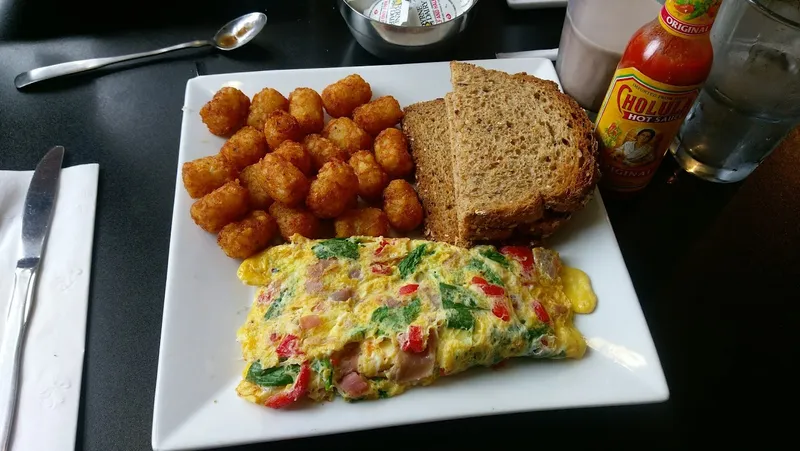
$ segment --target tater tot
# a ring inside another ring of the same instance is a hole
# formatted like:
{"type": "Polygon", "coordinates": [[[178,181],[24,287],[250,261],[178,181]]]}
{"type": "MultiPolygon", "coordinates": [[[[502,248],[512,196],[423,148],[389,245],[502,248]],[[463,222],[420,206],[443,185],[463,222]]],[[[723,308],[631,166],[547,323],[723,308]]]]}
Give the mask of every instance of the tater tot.
{"type": "Polygon", "coordinates": [[[289,162],[297,168],[307,176],[311,175],[312,164],[311,157],[303,145],[295,141],[287,140],[282,143],[272,154],[281,158],[289,162]]]}
{"type": "Polygon", "coordinates": [[[277,232],[277,225],[275,220],[265,212],[259,210],[252,212],[241,221],[228,224],[221,229],[217,238],[218,244],[227,256],[232,258],[241,259],[247,258],[266,248],[277,232]]]}
{"type": "Polygon", "coordinates": [[[240,129],[245,123],[247,118],[250,105],[250,99],[241,91],[235,88],[229,87],[224,87],[215,93],[212,99],[201,108],[200,113],[202,120],[212,134],[219,136],[226,137],[230,136],[240,129]]]}
{"type": "Polygon", "coordinates": [[[350,118],[343,117],[331,120],[325,127],[322,134],[339,147],[351,154],[359,150],[367,150],[371,148],[372,144],[372,137],[365,132],[354,122],[350,118]]]}
{"type": "Polygon", "coordinates": [[[328,86],[322,92],[322,99],[325,109],[331,117],[336,118],[350,116],[355,108],[370,101],[372,94],[371,87],[362,77],[357,74],[352,74],[328,86]]]}
{"type": "Polygon", "coordinates": [[[358,192],[361,197],[368,200],[379,199],[389,182],[389,177],[377,162],[374,155],[371,152],[362,150],[354,153],[349,160],[349,164],[353,169],[358,179],[359,190],[358,192]]]}
{"type": "Polygon", "coordinates": [[[238,173],[235,167],[219,155],[213,155],[184,163],[182,167],[182,179],[185,187],[190,196],[195,199],[199,198],[213,191],[228,182],[235,179],[238,173]]]}
{"type": "Polygon", "coordinates": [[[392,179],[403,178],[410,174],[413,168],[413,161],[411,156],[408,151],[408,143],[403,133],[399,130],[395,128],[389,128],[384,130],[375,138],[374,151],[377,162],[392,179]]]}
{"type": "Polygon", "coordinates": [[[324,116],[322,100],[320,96],[315,90],[308,88],[296,88],[289,96],[289,112],[297,121],[304,135],[314,133],[318,133],[322,131],[324,124],[324,116]]]}
{"type": "Polygon", "coordinates": [[[305,137],[303,144],[311,157],[314,171],[318,171],[325,163],[335,158],[345,161],[349,158],[349,153],[339,147],[331,141],[317,134],[312,134],[305,137]]]}
{"type": "Polygon", "coordinates": [[[333,218],[343,213],[357,196],[358,190],[358,180],[352,168],[346,163],[338,159],[334,159],[325,164],[319,172],[316,179],[312,182],[306,203],[309,209],[319,218],[333,218]]]}
{"type": "Polygon", "coordinates": [[[281,235],[287,242],[293,234],[298,234],[307,238],[315,238],[319,235],[320,222],[311,212],[301,207],[293,208],[277,202],[270,207],[269,212],[276,221],[281,235]]]}
{"type": "Polygon", "coordinates": [[[349,210],[337,218],[334,222],[336,237],[344,238],[354,236],[386,236],[389,232],[389,224],[387,216],[381,209],[368,207],[368,208],[349,210]]]}
{"type": "Polygon", "coordinates": [[[267,145],[263,133],[257,129],[251,126],[244,126],[230,138],[226,142],[220,151],[221,156],[232,164],[237,170],[241,170],[248,166],[257,162],[267,153],[267,145]]]}
{"type": "Polygon", "coordinates": [[[399,179],[391,181],[383,193],[384,201],[383,208],[392,227],[398,231],[405,232],[412,230],[419,226],[423,219],[423,208],[414,189],[409,183],[404,180],[399,179]]]}
{"type": "Polygon", "coordinates": [[[304,136],[295,118],[287,112],[281,110],[277,110],[269,115],[266,120],[264,127],[264,134],[268,145],[271,150],[277,149],[280,144],[287,140],[298,141],[304,136]]]}
{"type": "Polygon", "coordinates": [[[217,233],[226,225],[237,220],[246,214],[249,206],[248,191],[236,180],[229,182],[199,199],[191,206],[190,213],[195,223],[204,230],[213,233],[217,233]]]}
{"type": "Polygon", "coordinates": [[[300,204],[305,199],[309,192],[309,188],[310,184],[308,178],[297,168],[289,162],[273,154],[267,154],[260,163],[262,170],[266,173],[267,191],[272,199],[290,206],[300,204]]]}
{"type": "Polygon", "coordinates": [[[247,124],[260,130],[264,129],[265,122],[268,116],[273,112],[279,110],[288,111],[289,102],[281,93],[274,89],[270,88],[265,88],[253,96],[252,102],[249,109],[249,113],[247,119],[247,124]]]}
{"type": "Polygon", "coordinates": [[[404,114],[398,101],[393,96],[383,96],[372,101],[355,109],[353,113],[353,120],[365,131],[373,136],[378,135],[381,131],[394,126],[403,118],[404,114]]]}
{"type": "Polygon", "coordinates": [[[267,172],[263,167],[261,161],[243,169],[239,176],[239,179],[243,186],[248,189],[251,209],[256,210],[267,210],[273,201],[269,194],[267,187],[267,172]]]}

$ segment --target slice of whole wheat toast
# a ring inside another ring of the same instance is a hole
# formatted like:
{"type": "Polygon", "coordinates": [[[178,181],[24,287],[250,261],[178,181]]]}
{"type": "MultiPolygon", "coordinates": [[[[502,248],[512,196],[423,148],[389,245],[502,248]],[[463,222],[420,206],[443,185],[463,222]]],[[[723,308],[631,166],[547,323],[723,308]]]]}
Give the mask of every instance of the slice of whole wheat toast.
{"type": "Polygon", "coordinates": [[[453,186],[452,154],[448,137],[449,130],[444,100],[437,99],[430,101],[416,103],[405,108],[402,129],[409,141],[413,158],[415,162],[417,190],[425,210],[424,234],[429,239],[466,247],[472,243],[462,239],[458,235],[453,186]]]}
{"type": "Polygon", "coordinates": [[[453,172],[459,236],[468,240],[483,240],[487,230],[512,229],[539,221],[547,210],[568,213],[582,208],[588,200],[598,180],[597,144],[593,136],[592,125],[586,114],[572,98],[560,92],[557,84],[522,73],[513,75],[455,61],[450,63],[453,92],[447,95],[446,103],[453,157],[453,172]]]}

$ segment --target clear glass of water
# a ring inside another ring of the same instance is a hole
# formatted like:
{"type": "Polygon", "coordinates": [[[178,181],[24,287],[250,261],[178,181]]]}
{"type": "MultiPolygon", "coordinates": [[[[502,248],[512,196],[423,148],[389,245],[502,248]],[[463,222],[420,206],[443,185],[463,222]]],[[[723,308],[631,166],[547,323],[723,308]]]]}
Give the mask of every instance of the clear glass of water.
{"type": "Polygon", "coordinates": [[[725,0],[720,8],[711,36],[715,59],[711,73],[695,104],[687,117],[670,149],[679,164],[687,171],[707,180],[729,183],[744,180],[772,152],[785,135],[800,123],[800,0],[725,0]]]}

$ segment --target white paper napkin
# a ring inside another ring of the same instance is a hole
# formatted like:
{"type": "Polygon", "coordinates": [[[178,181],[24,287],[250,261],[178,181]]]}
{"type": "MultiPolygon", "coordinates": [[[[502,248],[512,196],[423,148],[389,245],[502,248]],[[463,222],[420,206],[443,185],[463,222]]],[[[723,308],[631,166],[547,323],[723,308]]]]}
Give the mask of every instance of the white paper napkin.
{"type": "MultiPolygon", "coordinates": [[[[14,434],[11,451],[47,450],[54,451],[74,449],[83,365],[93,236],[99,165],[89,164],[62,169],[52,224],[38,277],[37,288],[25,343],[21,380],[14,434]]],[[[33,171],[0,171],[0,331],[5,330],[6,314],[10,300],[14,270],[20,251],[20,236],[23,205],[33,171]]]]}

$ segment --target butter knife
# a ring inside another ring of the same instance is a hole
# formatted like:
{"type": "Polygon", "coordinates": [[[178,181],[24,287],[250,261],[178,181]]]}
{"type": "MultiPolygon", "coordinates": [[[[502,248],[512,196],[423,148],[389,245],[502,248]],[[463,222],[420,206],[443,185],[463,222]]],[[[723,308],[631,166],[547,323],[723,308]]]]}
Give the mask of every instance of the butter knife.
{"type": "Polygon", "coordinates": [[[38,164],[32,178],[26,197],[23,214],[21,239],[22,247],[22,254],[16,265],[11,300],[7,314],[6,327],[0,343],[0,451],[9,451],[16,409],[21,361],[26,328],[34,299],[37,274],[53,215],[64,151],[62,146],[52,147],[38,164]]]}

